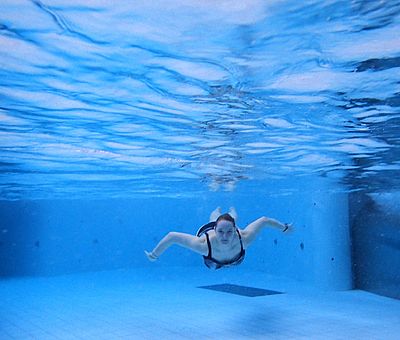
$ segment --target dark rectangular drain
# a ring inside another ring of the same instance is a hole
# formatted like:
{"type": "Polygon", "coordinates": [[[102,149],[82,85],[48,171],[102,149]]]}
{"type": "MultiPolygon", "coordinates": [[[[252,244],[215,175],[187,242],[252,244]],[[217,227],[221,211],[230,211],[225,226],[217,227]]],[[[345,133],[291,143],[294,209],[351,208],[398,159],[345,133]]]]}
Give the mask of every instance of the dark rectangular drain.
{"type": "Polygon", "coordinates": [[[203,286],[197,287],[200,288],[219,291],[238,295],[251,297],[271,295],[278,294],[282,294],[282,292],[275,291],[257,288],[238,285],[230,284],[216,284],[218,285],[203,286]]]}

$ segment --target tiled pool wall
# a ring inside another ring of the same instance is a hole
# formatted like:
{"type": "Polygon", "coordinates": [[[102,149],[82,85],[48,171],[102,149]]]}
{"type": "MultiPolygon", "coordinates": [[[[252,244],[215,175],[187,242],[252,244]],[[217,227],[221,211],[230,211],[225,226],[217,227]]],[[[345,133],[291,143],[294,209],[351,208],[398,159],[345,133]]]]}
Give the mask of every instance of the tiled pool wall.
{"type": "Polygon", "coordinates": [[[249,193],[239,195],[232,193],[206,193],[200,197],[184,198],[157,197],[129,199],[85,200],[74,199],[0,201],[1,228],[0,253],[1,259],[0,270],[1,276],[54,275],[86,271],[108,270],[141,266],[171,266],[176,265],[203,266],[201,257],[187,250],[174,246],[165,253],[156,264],[149,263],[143,254],[143,249],[150,249],[170,230],[194,233],[200,225],[207,222],[210,211],[220,204],[225,211],[233,204],[239,213],[238,225],[242,227],[263,214],[287,222],[293,222],[296,230],[291,234],[284,234],[277,230],[265,230],[249,249],[243,266],[273,275],[299,280],[321,288],[339,290],[352,288],[351,260],[348,206],[348,193],[333,191],[335,183],[321,177],[292,183],[290,193],[279,195],[279,182],[265,183],[263,193],[249,193]]]}

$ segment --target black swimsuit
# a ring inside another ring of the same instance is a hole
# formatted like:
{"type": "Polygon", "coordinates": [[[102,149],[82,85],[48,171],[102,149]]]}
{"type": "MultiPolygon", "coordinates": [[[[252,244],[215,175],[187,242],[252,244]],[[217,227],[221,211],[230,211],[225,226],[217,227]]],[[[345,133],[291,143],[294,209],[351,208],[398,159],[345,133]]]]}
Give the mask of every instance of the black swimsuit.
{"type": "Polygon", "coordinates": [[[229,261],[223,262],[217,260],[212,257],[212,253],[211,244],[209,238],[208,231],[213,229],[217,222],[210,222],[200,228],[196,234],[199,237],[205,233],[208,247],[208,256],[203,256],[205,265],[211,269],[219,269],[223,267],[227,267],[240,264],[243,262],[245,255],[245,249],[243,248],[243,244],[242,240],[241,235],[238,229],[236,228],[240,241],[241,249],[240,253],[233,259],[229,261]]]}

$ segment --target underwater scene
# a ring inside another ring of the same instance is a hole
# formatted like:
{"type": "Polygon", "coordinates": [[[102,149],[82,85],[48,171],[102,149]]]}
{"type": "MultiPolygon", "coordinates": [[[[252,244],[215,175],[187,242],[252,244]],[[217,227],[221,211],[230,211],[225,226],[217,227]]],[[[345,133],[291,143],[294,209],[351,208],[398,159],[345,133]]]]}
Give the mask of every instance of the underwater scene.
{"type": "Polygon", "coordinates": [[[155,1],[2,0],[0,4],[0,339],[14,339],[395,339],[400,329],[400,40],[400,3],[395,1],[335,0],[155,1]]]}

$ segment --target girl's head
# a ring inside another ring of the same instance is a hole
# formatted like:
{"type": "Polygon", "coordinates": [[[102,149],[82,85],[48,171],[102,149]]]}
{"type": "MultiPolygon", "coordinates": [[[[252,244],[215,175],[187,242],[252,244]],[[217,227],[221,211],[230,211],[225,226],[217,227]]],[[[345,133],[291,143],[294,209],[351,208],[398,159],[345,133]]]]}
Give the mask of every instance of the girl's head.
{"type": "Polygon", "coordinates": [[[216,221],[215,230],[216,236],[218,241],[223,244],[230,244],[230,243],[233,239],[235,235],[235,231],[236,227],[234,218],[232,218],[232,216],[228,214],[222,214],[224,215],[220,215],[216,221]]]}
{"type": "Polygon", "coordinates": [[[234,226],[232,227],[236,227],[234,218],[229,214],[227,213],[221,215],[217,218],[216,222],[217,226],[220,221],[225,221],[229,222],[234,226]]]}

